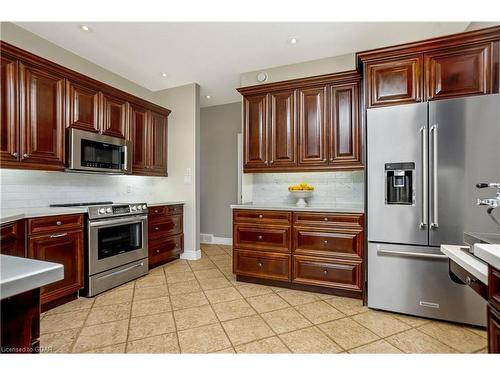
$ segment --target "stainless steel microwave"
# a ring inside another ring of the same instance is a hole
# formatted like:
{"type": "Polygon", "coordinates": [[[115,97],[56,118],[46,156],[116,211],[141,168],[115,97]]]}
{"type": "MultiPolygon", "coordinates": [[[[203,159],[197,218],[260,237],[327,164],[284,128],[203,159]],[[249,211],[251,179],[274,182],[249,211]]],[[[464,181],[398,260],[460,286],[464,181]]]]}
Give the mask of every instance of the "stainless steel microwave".
{"type": "Polygon", "coordinates": [[[127,174],[132,172],[132,164],[131,155],[132,151],[131,142],[123,139],[85,131],[70,128],[66,137],[67,143],[67,170],[72,171],[111,173],[114,174],[127,174]]]}

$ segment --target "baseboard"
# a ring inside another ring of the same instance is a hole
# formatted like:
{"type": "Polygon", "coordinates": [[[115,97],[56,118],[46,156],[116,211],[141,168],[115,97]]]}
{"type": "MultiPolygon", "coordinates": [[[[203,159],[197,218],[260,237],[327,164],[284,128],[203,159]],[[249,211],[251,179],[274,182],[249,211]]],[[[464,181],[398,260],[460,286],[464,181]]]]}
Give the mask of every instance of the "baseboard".
{"type": "Polygon", "coordinates": [[[201,259],[201,250],[184,250],[180,257],[181,259],[190,260],[197,260],[201,259]]]}
{"type": "Polygon", "coordinates": [[[232,245],[232,238],[220,237],[215,236],[212,234],[207,234],[201,233],[200,236],[200,243],[207,244],[215,244],[228,245],[232,245]]]}

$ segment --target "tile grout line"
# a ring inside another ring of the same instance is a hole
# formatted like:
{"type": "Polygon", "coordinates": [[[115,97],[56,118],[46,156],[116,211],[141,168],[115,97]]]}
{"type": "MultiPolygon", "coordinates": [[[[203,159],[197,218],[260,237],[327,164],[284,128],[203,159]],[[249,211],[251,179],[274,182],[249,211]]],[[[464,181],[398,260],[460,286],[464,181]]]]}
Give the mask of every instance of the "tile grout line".
{"type": "Polygon", "coordinates": [[[131,323],[132,317],[132,309],[134,301],[135,296],[135,292],[136,282],[134,279],[133,284],[133,288],[131,300],[130,305],[130,312],[128,321],[127,330],[125,341],[124,353],[127,353],[128,345],[128,340],[131,323]]]}
{"type": "Polygon", "coordinates": [[[179,352],[179,354],[181,353],[181,349],[179,337],[178,333],[177,324],[174,313],[174,310],[171,298],[170,289],[170,288],[167,281],[167,277],[164,266],[162,266],[163,275],[164,275],[167,288],[168,292],[168,298],[169,300],[172,317],[174,323],[175,333],[176,338],[179,352]]]}
{"type": "Polygon", "coordinates": [[[85,318],[85,319],[76,336],[75,339],[69,349],[69,353],[73,353],[74,348],[83,330],[93,307],[97,298],[94,298],[85,318]]]}

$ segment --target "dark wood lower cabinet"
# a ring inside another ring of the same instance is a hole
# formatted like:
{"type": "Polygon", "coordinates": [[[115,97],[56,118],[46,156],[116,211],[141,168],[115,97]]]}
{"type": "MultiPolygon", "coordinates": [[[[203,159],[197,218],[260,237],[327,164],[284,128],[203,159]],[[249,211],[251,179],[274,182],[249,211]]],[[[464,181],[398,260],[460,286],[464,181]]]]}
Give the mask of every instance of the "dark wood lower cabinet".
{"type": "Polygon", "coordinates": [[[25,220],[20,220],[18,221],[2,224],[0,228],[1,232],[0,241],[0,253],[6,255],[16,256],[21,257],[26,257],[25,240],[25,220]]]}
{"type": "Polygon", "coordinates": [[[269,284],[297,289],[305,289],[358,298],[362,298],[363,288],[363,253],[364,241],[363,214],[272,211],[268,210],[233,210],[233,270],[238,280],[269,284]]]}
{"type": "Polygon", "coordinates": [[[488,284],[488,303],[489,301],[487,319],[488,341],[488,352],[491,353],[500,354],[500,271],[490,265],[489,267],[488,284]]]}

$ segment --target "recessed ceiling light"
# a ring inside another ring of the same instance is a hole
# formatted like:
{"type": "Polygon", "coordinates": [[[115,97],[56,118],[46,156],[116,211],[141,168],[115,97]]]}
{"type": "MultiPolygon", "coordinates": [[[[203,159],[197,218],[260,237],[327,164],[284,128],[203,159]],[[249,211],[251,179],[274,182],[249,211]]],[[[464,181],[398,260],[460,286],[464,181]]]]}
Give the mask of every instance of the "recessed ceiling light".
{"type": "Polygon", "coordinates": [[[167,74],[163,72],[164,73],[161,73],[162,78],[163,77],[167,77],[167,74]]]}
{"type": "Polygon", "coordinates": [[[299,39],[292,37],[294,38],[290,38],[289,41],[290,44],[297,44],[298,40],[299,39]]]}
{"type": "Polygon", "coordinates": [[[211,96],[210,95],[206,95],[205,98],[207,99],[211,99],[211,96]]]}
{"type": "Polygon", "coordinates": [[[88,31],[90,31],[90,28],[86,25],[80,25],[80,29],[87,32],[88,31]]]}

